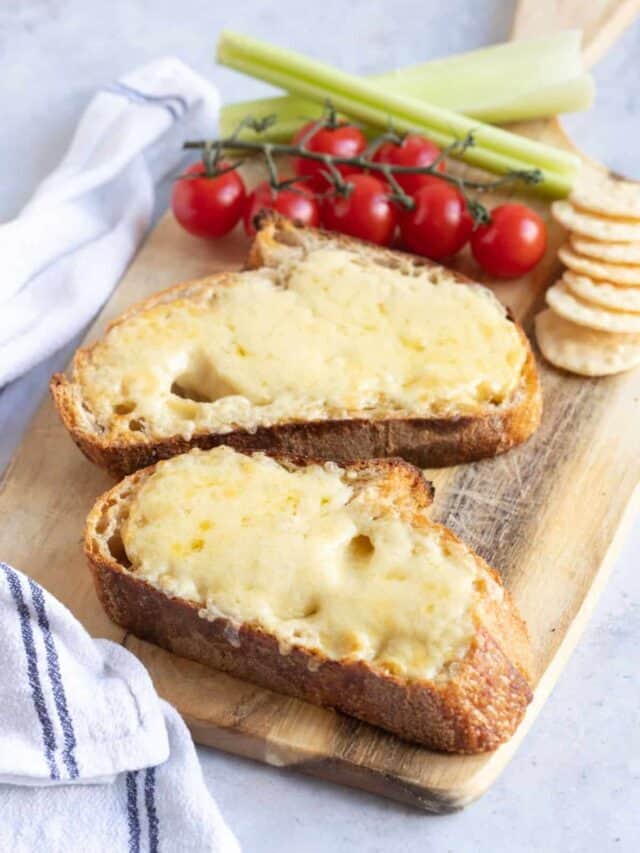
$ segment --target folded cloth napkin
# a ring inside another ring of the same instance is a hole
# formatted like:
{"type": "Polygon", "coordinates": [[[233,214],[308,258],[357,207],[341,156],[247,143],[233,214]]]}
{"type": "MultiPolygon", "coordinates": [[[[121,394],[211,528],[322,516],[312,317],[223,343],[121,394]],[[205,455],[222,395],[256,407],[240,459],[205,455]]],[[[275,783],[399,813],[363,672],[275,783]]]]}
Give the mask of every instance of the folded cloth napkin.
{"type": "Polygon", "coordinates": [[[175,710],[157,696],[146,670],[130,652],[111,641],[92,639],[69,611],[33,580],[0,561],[0,850],[16,853],[79,851],[86,853],[156,853],[161,850],[238,852],[240,848],[207,791],[188,730],[175,710]]]}
{"type": "Polygon", "coordinates": [[[215,135],[220,100],[216,88],[175,58],[165,58],[141,67],[96,94],[82,116],[69,149],[60,165],[40,186],[16,219],[0,226],[0,255],[4,264],[0,281],[0,388],[60,348],[86,326],[104,302],[126,268],[151,220],[155,182],[177,170],[183,157],[180,144],[189,136],[215,135]]]}

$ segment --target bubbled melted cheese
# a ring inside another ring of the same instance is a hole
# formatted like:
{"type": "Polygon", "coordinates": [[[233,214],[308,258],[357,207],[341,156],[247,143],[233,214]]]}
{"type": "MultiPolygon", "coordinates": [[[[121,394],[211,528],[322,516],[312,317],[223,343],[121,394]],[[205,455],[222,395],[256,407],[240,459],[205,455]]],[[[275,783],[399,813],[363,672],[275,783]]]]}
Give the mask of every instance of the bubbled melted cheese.
{"type": "Polygon", "coordinates": [[[232,625],[255,623],[276,636],[284,653],[293,645],[322,651],[328,658],[365,661],[383,671],[408,678],[434,678],[446,662],[463,657],[474,629],[472,614],[478,571],[474,558],[462,544],[445,540],[438,527],[411,527],[366,488],[356,491],[345,471],[330,463],[289,470],[264,455],[244,456],[224,446],[207,452],[197,451],[160,463],[135,496],[121,533],[132,571],[170,596],[178,596],[198,604],[202,618],[229,617],[232,625]]]}
{"type": "Polygon", "coordinates": [[[74,372],[85,402],[106,438],[141,429],[155,436],[190,435],[199,430],[223,432],[238,428],[250,430],[288,420],[355,416],[364,412],[419,416],[473,413],[483,406],[504,402],[519,384],[526,355],[524,343],[499,302],[483,287],[457,284],[444,268],[393,270],[341,249],[320,248],[278,270],[264,269],[240,273],[228,283],[196,288],[189,296],[150,308],[113,327],[74,372]]]}

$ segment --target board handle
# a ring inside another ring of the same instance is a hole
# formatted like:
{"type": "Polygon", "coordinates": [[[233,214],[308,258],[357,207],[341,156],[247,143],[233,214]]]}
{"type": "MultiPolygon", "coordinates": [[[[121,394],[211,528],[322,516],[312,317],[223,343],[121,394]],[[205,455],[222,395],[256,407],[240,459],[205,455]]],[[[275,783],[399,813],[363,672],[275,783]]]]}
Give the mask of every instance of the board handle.
{"type": "Polygon", "coordinates": [[[601,59],[617,39],[632,22],[640,11],[640,0],[518,0],[510,37],[512,40],[537,36],[568,29],[580,29],[583,33],[583,54],[585,65],[588,69],[601,59]]]}

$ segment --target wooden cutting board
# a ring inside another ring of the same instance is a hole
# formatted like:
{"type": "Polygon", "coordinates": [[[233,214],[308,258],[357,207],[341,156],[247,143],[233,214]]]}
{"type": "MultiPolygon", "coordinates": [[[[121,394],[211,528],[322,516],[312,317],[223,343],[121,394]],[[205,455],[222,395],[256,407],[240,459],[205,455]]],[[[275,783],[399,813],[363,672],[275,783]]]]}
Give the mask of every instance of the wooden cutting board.
{"type": "MultiPolygon", "coordinates": [[[[428,473],[437,486],[433,517],[449,526],[499,570],[529,625],[538,668],[534,702],[513,740],[492,754],[465,757],[436,754],[340,714],[275,694],[177,657],[141,641],[111,624],[99,605],[80,549],[84,519],[96,496],[110,485],[109,478],[80,456],[63,429],[48,399],[43,403],[0,485],[0,554],[4,560],[26,570],[68,606],[94,636],[110,638],[132,650],[148,668],[160,693],[180,710],[198,742],[280,766],[285,766],[408,802],[426,811],[445,812],[460,808],[484,792],[506,764],[542,706],[578,638],[612,564],[626,524],[633,518],[633,499],[640,477],[640,370],[612,378],[589,380],[557,372],[540,361],[545,407],[542,427],[530,442],[508,454],[472,465],[428,473]]],[[[248,247],[242,233],[212,244],[185,235],[168,214],[151,235],[88,337],[98,337],[106,322],[138,299],[177,281],[240,265],[248,247]]],[[[551,246],[545,261],[526,279],[494,288],[530,331],[532,317],[543,303],[543,292],[560,271],[554,252],[563,239],[562,229],[549,220],[551,246]]],[[[620,12],[628,3],[594,3],[588,9],[600,8],[596,38],[607,21],[611,34],[627,20],[620,12]]],[[[529,135],[571,147],[557,122],[541,122],[520,128],[529,135]]],[[[519,34],[532,28],[539,19],[522,4],[515,25],[519,34]]],[[[460,267],[474,273],[469,258],[461,259],[460,267]]],[[[548,220],[548,207],[537,201],[538,208],[548,220]]]]}

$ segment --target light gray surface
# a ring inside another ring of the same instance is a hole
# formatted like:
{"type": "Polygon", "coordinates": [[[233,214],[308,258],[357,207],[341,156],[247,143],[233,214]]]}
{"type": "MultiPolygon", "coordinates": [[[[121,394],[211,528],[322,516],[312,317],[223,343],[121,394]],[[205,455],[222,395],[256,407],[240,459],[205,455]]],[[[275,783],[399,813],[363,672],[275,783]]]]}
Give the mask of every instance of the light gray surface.
{"type": "MultiPolygon", "coordinates": [[[[587,630],[553,694],[508,769],[483,799],[457,815],[433,818],[373,797],[204,749],[199,750],[206,777],[229,822],[248,851],[417,851],[475,853],[628,851],[640,849],[640,722],[638,685],[640,620],[640,532],[637,523],[587,630]]],[[[118,74],[156,56],[174,53],[217,81],[226,100],[256,97],[267,88],[213,65],[213,49],[217,33],[224,25],[313,53],[353,71],[374,72],[499,40],[508,34],[513,6],[510,2],[470,0],[373,2],[325,0],[315,6],[290,0],[246,0],[237,4],[195,0],[144,2],[140,0],[5,0],[0,6],[0,95],[4,129],[0,137],[0,219],[12,216],[64,151],[76,120],[91,92],[118,74]]],[[[583,148],[618,170],[640,178],[640,82],[640,23],[636,23],[596,70],[599,92],[595,110],[570,119],[569,126],[583,148]]],[[[6,464],[45,388],[49,373],[65,364],[71,347],[0,393],[0,471],[6,464]]],[[[159,193],[158,211],[166,198],[166,190],[159,193]]]]}

